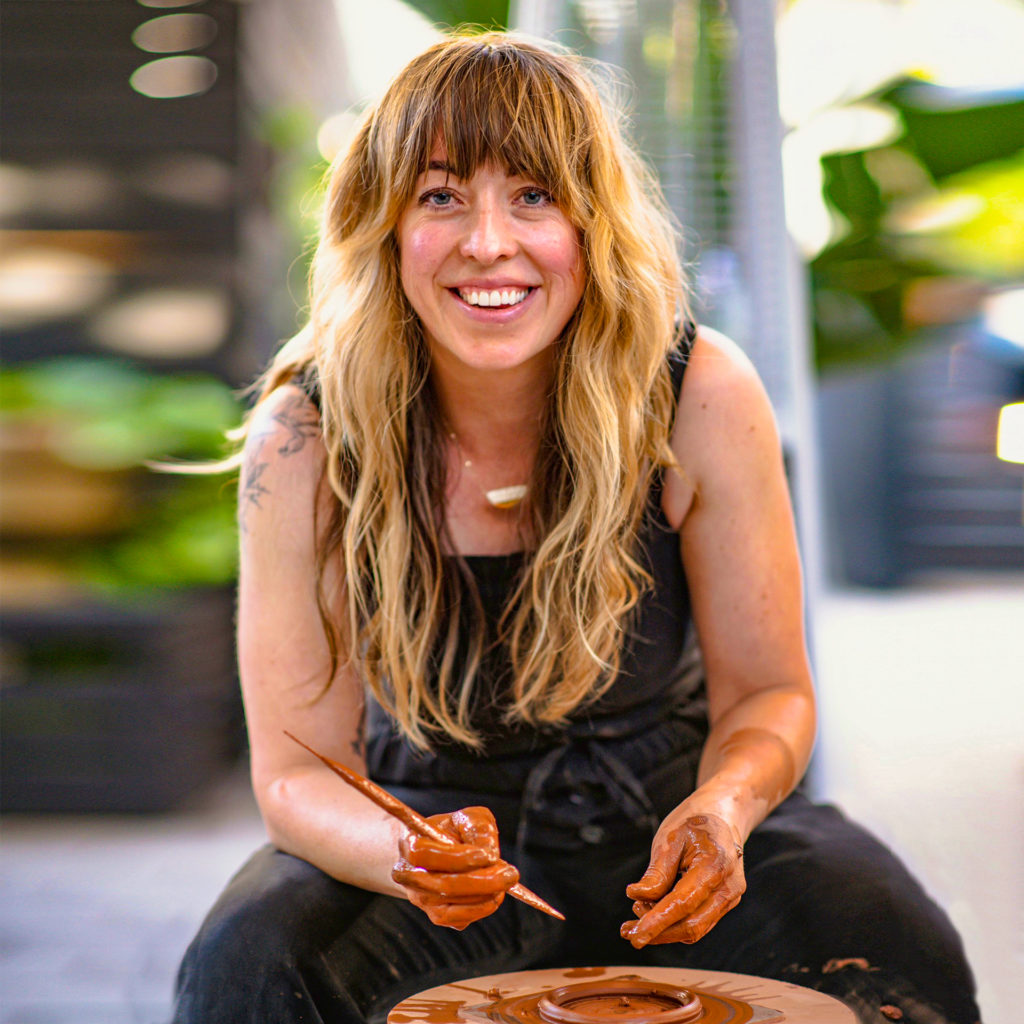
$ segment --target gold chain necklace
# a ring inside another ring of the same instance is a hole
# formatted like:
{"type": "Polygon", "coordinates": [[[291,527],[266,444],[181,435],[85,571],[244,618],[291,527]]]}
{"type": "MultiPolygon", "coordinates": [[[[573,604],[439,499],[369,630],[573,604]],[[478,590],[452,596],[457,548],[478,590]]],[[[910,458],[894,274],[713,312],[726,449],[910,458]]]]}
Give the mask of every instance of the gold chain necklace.
{"type": "Polygon", "coordinates": [[[527,492],[528,488],[526,484],[518,484],[489,490],[485,489],[478,475],[472,462],[467,456],[455,431],[448,427],[448,435],[456,447],[463,466],[469,472],[488,503],[496,509],[505,510],[513,509],[521,503],[527,492]]]}

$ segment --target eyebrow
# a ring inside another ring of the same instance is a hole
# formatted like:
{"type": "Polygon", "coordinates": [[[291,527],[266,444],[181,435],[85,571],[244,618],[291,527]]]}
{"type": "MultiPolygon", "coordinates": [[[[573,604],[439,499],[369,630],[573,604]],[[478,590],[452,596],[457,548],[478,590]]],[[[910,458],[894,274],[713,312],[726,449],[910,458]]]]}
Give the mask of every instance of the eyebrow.
{"type": "Polygon", "coordinates": [[[450,175],[454,174],[452,167],[446,162],[442,160],[431,160],[428,164],[427,170],[435,170],[442,171],[450,175]]]}

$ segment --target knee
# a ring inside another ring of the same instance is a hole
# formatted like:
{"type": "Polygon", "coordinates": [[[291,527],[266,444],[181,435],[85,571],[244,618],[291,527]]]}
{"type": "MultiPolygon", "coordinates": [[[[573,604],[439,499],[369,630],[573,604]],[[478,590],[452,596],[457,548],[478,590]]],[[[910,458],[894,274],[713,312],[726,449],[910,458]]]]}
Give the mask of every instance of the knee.
{"type": "Polygon", "coordinates": [[[813,966],[812,951],[821,963],[844,958],[861,958],[880,965],[888,964],[901,973],[929,978],[929,985],[971,991],[974,985],[960,939],[948,918],[894,853],[867,831],[847,819],[834,808],[806,805],[774,828],[769,825],[749,880],[750,888],[767,889],[780,899],[782,915],[797,922],[805,943],[805,954],[813,966]]]}
{"type": "Polygon", "coordinates": [[[338,884],[308,863],[268,846],[257,852],[231,880],[206,918],[197,937],[198,950],[205,958],[241,960],[249,964],[277,963],[291,958],[290,954],[308,933],[307,920],[325,902],[326,890],[338,884]]]}
{"type": "Polygon", "coordinates": [[[184,957],[178,975],[175,1022],[229,1022],[260,1019],[301,1020],[309,1010],[309,995],[302,964],[315,959],[315,948],[321,938],[318,923],[332,905],[332,890],[347,889],[305,862],[267,846],[255,854],[228,885],[204,921],[184,957]]]}

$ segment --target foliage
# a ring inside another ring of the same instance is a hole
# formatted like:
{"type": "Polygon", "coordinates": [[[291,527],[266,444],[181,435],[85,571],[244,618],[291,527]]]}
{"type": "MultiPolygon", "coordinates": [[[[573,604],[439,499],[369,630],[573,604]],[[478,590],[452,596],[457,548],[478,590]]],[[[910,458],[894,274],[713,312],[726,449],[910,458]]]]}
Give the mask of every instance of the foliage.
{"type": "Polygon", "coordinates": [[[927,314],[933,323],[968,316],[971,308],[951,299],[946,307],[942,295],[961,295],[971,283],[977,296],[1024,273],[1024,250],[1020,245],[1024,220],[1022,145],[1024,141],[1024,100],[1011,96],[962,97],[953,105],[938,87],[905,81],[873,98],[897,111],[903,130],[899,138],[872,148],[823,156],[824,196],[842,228],[811,263],[816,358],[820,367],[887,357],[914,339],[920,313],[912,298],[923,282],[935,300],[927,314]]]}
{"type": "Polygon", "coordinates": [[[93,469],[121,469],[139,466],[148,460],[171,457],[196,460],[218,458],[224,454],[224,432],[239,421],[239,405],[228,386],[212,376],[197,373],[162,375],[145,371],[128,362],[101,358],[65,357],[21,365],[0,370],[0,406],[3,422],[43,420],[55,427],[50,440],[59,459],[77,467],[93,469]]]}
{"type": "Polygon", "coordinates": [[[488,28],[503,28],[508,26],[509,8],[508,0],[408,0],[409,4],[420,11],[434,23],[447,27],[454,27],[465,24],[479,25],[488,28]]]}
{"type": "Polygon", "coordinates": [[[126,524],[108,536],[33,542],[33,553],[59,565],[70,580],[108,590],[227,584],[235,577],[236,538],[231,490],[223,475],[156,474],[145,467],[152,460],[179,459],[192,463],[221,459],[227,454],[225,432],[239,422],[242,407],[228,386],[212,376],[197,373],[157,374],[114,359],[67,357],[14,366],[0,371],[0,424],[8,433],[23,431],[58,464],[73,472],[108,474],[123,482],[126,489],[126,524]]]}

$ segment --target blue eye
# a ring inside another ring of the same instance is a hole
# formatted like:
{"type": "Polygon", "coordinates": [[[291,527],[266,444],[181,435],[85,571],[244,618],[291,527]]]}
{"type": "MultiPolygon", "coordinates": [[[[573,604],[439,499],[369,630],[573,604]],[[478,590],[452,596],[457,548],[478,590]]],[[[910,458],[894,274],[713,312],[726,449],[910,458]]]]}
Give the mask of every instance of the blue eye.
{"type": "Polygon", "coordinates": [[[540,206],[553,200],[551,196],[548,192],[538,188],[526,189],[522,195],[522,199],[525,205],[530,206],[540,206]]]}
{"type": "Polygon", "coordinates": [[[437,207],[445,207],[450,205],[453,199],[453,195],[450,191],[443,189],[437,189],[427,193],[421,198],[421,202],[437,207]]]}

